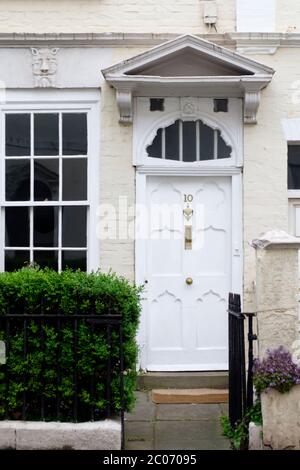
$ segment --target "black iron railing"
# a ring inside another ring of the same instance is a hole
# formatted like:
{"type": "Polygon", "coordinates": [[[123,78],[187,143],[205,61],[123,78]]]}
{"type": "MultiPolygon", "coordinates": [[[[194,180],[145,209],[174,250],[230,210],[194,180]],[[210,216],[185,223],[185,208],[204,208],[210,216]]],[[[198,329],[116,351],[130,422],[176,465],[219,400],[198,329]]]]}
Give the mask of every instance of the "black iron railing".
{"type": "MultiPolygon", "coordinates": [[[[64,399],[60,392],[64,374],[60,361],[62,353],[63,342],[58,342],[62,337],[62,333],[65,326],[71,330],[72,342],[72,383],[73,396],[71,398],[73,404],[68,412],[68,421],[83,421],[82,416],[87,420],[94,421],[110,417],[119,408],[122,430],[122,449],[124,444],[124,367],[122,317],[118,315],[98,315],[92,314],[88,315],[78,314],[71,315],[57,314],[43,314],[10,313],[0,316],[0,328],[5,344],[6,353],[5,380],[5,386],[8,395],[11,384],[15,377],[11,377],[9,364],[10,364],[11,347],[17,334],[22,337],[23,343],[21,357],[25,362],[30,355],[30,328],[35,324],[40,338],[41,352],[43,352],[44,344],[45,329],[50,326],[56,330],[58,341],[56,349],[56,375],[53,386],[57,389],[55,399],[51,398],[51,404],[44,392],[46,363],[41,363],[40,379],[41,391],[38,404],[36,399],[32,402],[32,394],[28,391],[28,374],[25,367],[21,376],[21,384],[23,389],[22,402],[17,418],[24,420],[29,419],[34,415],[36,420],[43,420],[56,419],[61,422],[65,417],[62,411],[64,399]],[[86,325],[91,335],[101,335],[107,352],[104,363],[102,359],[99,365],[101,373],[97,373],[97,363],[94,371],[88,378],[89,383],[85,383],[92,403],[82,411],[82,403],[79,399],[80,393],[80,379],[78,369],[78,361],[80,361],[80,354],[78,341],[79,335],[79,329],[82,325],[86,325]],[[95,404],[96,389],[100,382],[104,389],[105,407],[99,411],[99,407],[95,404]],[[112,388],[113,380],[116,376],[119,384],[118,406],[114,401],[114,394],[112,388]]],[[[5,415],[6,419],[12,419],[10,405],[6,400],[5,407],[5,415]]]]}
{"type": "Polygon", "coordinates": [[[229,353],[229,417],[232,427],[241,420],[245,414],[247,409],[253,405],[253,341],[258,338],[253,333],[253,321],[254,313],[242,313],[241,308],[241,300],[240,295],[231,293],[229,295],[228,311],[229,353]],[[245,318],[248,318],[248,364],[246,364],[245,353],[245,318]],[[247,370],[247,381],[246,378],[246,368],[247,370]]]}

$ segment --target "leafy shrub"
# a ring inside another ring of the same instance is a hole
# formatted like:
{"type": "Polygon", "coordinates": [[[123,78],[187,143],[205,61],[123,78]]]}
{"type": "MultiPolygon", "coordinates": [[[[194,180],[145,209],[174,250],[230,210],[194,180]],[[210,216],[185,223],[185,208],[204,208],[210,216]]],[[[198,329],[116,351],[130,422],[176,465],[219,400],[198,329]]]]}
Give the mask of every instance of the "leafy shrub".
{"type": "Polygon", "coordinates": [[[290,352],[282,346],[278,348],[267,352],[267,357],[261,360],[257,359],[254,361],[253,372],[253,380],[255,388],[258,394],[269,389],[275,389],[282,393],[288,392],[294,385],[300,384],[300,367],[293,362],[290,352]]]}
{"type": "Polygon", "coordinates": [[[227,415],[221,415],[221,424],[223,435],[229,439],[233,450],[243,450],[247,449],[248,445],[249,431],[249,423],[253,422],[258,425],[262,424],[261,404],[258,399],[255,404],[250,408],[248,409],[243,418],[243,419],[234,426],[232,426],[227,415]]]}
{"type": "MultiPolygon", "coordinates": [[[[29,405],[25,415],[27,419],[39,419],[41,399],[45,404],[46,419],[56,419],[55,399],[59,396],[60,404],[60,421],[71,421],[75,394],[78,400],[78,421],[90,420],[91,407],[95,409],[95,419],[101,419],[107,404],[107,398],[105,392],[107,359],[109,355],[106,329],[101,326],[91,326],[84,320],[78,320],[77,333],[77,356],[74,351],[73,321],[61,319],[60,324],[54,315],[94,314],[98,315],[113,314],[122,314],[124,359],[125,409],[130,410],[133,405],[136,373],[137,346],[135,340],[140,310],[140,297],[141,289],[133,286],[126,280],[114,274],[93,273],[89,274],[79,271],[68,270],[58,273],[49,269],[42,270],[37,267],[29,267],[13,272],[0,273],[0,340],[5,340],[6,330],[4,317],[5,313],[38,314],[42,313],[53,316],[42,321],[27,319],[27,354],[24,356],[24,320],[14,319],[10,326],[9,356],[6,365],[0,365],[0,418],[4,417],[4,409],[8,407],[10,419],[17,419],[21,416],[23,394],[26,393],[26,401],[29,405]],[[78,380],[77,394],[74,387],[74,375],[75,363],[78,380]],[[9,388],[6,382],[7,373],[9,377],[9,388]]],[[[112,355],[110,380],[112,393],[113,411],[117,413],[120,409],[119,344],[118,332],[112,327],[111,334],[112,342],[111,351],[112,355]]]]}

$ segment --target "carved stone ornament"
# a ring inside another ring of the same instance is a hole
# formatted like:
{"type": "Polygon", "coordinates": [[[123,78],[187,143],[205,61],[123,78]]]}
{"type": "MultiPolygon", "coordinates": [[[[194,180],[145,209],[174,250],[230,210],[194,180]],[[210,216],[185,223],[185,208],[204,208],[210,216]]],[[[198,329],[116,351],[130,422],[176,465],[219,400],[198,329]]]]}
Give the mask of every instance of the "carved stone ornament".
{"type": "Polygon", "coordinates": [[[232,97],[244,98],[245,104],[245,124],[255,124],[260,100],[260,91],[266,87],[271,81],[274,73],[273,69],[244,56],[203,39],[192,35],[183,35],[159,45],[142,53],[102,70],[105,80],[117,90],[117,100],[120,112],[120,122],[127,123],[132,122],[132,96],[164,96],[181,97],[180,108],[183,117],[194,119],[200,114],[196,111],[200,101],[191,97],[195,96],[203,98],[232,97]],[[190,55],[192,53],[195,66],[187,75],[177,75],[172,68],[168,69],[170,60],[176,54],[190,55]],[[198,62],[202,64],[203,58],[216,66],[214,70],[203,68],[203,73],[199,77],[198,62]],[[220,63],[229,73],[225,75],[220,75],[219,67],[220,63]],[[149,63],[154,65],[154,75],[149,74],[149,63]],[[232,74],[232,69],[239,70],[238,77],[232,74]]]}
{"type": "Polygon", "coordinates": [[[117,91],[116,94],[116,98],[120,114],[119,122],[124,124],[128,124],[132,123],[132,94],[129,90],[129,92],[123,91],[117,91]]]}
{"type": "Polygon", "coordinates": [[[35,82],[35,86],[44,88],[56,86],[57,59],[57,54],[60,48],[31,48],[32,56],[32,66],[33,74],[35,82]]]}
{"type": "Polygon", "coordinates": [[[247,124],[256,124],[257,122],[257,114],[259,107],[261,94],[260,91],[250,92],[245,91],[244,104],[244,123],[247,124]]]}
{"type": "Polygon", "coordinates": [[[181,113],[182,117],[188,117],[192,118],[193,117],[197,117],[198,111],[198,102],[197,98],[193,97],[182,97],[180,101],[181,105],[181,113]]]}

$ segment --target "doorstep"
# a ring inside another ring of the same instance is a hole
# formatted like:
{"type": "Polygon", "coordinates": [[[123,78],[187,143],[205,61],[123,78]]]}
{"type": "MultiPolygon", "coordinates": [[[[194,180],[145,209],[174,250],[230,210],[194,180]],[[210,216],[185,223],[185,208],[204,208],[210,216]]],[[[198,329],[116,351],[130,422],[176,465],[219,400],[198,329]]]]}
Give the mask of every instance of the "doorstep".
{"type": "Polygon", "coordinates": [[[210,404],[227,403],[229,394],[227,389],[212,389],[202,388],[200,389],[153,389],[151,395],[152,400],[154,403],[161,404],[210,404]]]}
{"type": "Polygon", "coordinates": [[[188,389],[210,388],[215,389],[228,389],[228,371],[205,371],[199,372],[193,371],[195,372],[140,372],[138,375],[138,384],[137,386],[138,390],[147,390],[167,388],[188,389]]]}

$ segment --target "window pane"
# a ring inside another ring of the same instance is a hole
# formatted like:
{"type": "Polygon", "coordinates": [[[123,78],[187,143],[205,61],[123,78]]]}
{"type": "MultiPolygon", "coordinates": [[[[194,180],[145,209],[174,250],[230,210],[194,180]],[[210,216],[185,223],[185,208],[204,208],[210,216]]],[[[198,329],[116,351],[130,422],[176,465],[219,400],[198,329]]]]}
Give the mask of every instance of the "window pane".
{"type": "Polygon", "coordinates": [[[288,150],[288,189],[300,189],[300,145],[289,145],[288,150]]]}
{"type": "Polygon", "coordinates": [[[56,247],[58,244],[58,207],[34,207],[34,246],[39,247],[56,247]]]}
{"type": "Polygon", "coordinates": [[[6,156],[30,156],[30,114],[6,114],[6,156]]]}
{"type": "Polygon", "coordinates": [[[87,158],[73,158],[63,159],[63,200],[87,200],[87,158]]]}
{"type": "Polygon", "coordinates": [[[13,271],[20,268],[24,267],[30,260],[30,253],[29,251],[17,250],[6,250],[5,253],[5,271],[13,271]]]}
{"type": "Polygon", "coordinates": [[[169,126],[165,129],[166,149],[166,158],[172,160],[179,160],[179,121],[176,121],[175,123],[169,126]]]}
{"type": "Polygon", "coordinates": [[[30,199],[30,160],[6,160],[6,201],[25,201],[30,199]]]}
{"type": "Polygon", "coordinates": [[[58,121],[58,114],[46,114],[40,113],[34,115],[34,154],[38,156],[49,155],[58,155],[59,151],[59,144],[58,121]]]}
{"type": "Polygon", "coordinates": [[[34,200],[39,201],[45,201],[58,200],[59,174],[59,163],[58,159],[35,159],[34,164],[34,200]]]}
{"type": "Polygon", "coordinates": [[[232,150],[230,146],[226,144],[224,140],[221,136],[221,134],[219,130],[217,131],[218,135],[218,159],[229,158],[231,157],[231,152],[232,150]]]}
{"type": "Polygon", "coordinates": [[[87,155],[87,115],[84,113],[64,113],[63,116],[63,155],[87,155]]]}
{"type": "Polygon", "coordinates": [[[86,207],[79,207],[72,206],[68,207],[62,207],[62,247],[86,247],[86,207]]]}
{"type": "Polygon", "coordinates": [[[149,157],[160,158],[162,158],[162,129],[158,129],[157,133],[152,143],[152,144],[147,147],[147,152],[149,157]]]}
{"type": "Polygon", "coordinates": [[[214,129],[213,129],[201,122],[200,123],[200,160],[209,160],[214,158],[214,129]]]}
{"type": "Polygon", "coordinates": [[[191,162],[196,161],[196,123],[191,121],[187,121],[183,122],[183,161],[187,162],[191,162]]]}
{"type": "Polygon", "coordinates": [[[63,251],[62,254],[62,269],[70,268],[75,270],[77,269],[81,269],[82,271],[86,271],[86,252],[84,251],[63,251]]]}
{"type": "Polygon", "coordinates": [[[42,268],[48,267],[53,269],[56,270],[58,269],[58,252],[56,251],[34,251],[34,262],[36,263],[42,268]]]}
{"type": "Polygon", "coordinates": [[[10,207],[5,209],[5,245],[15,247],[29,247],[29,207],[10,207]]]}

